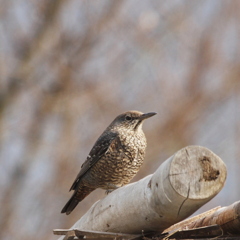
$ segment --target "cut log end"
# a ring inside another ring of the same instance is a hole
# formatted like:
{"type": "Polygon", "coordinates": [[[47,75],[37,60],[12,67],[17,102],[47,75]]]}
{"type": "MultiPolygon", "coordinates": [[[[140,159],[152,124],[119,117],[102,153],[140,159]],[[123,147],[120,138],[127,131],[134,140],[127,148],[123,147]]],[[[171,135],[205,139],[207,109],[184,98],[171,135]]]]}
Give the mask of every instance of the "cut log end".
{"type": "Polygon", "coordinates": [[[203,147],[197,146],[189,146],[182,149],[175,154],[172,161],[169,173],[169,177],[173,188],[181,195],[188,198],[193,199],[206,199],[215,195],[221,190],[223,186],[226,179],[227,172],[226,167],[224,163],[218,156],[208,149],[203,147]]]}

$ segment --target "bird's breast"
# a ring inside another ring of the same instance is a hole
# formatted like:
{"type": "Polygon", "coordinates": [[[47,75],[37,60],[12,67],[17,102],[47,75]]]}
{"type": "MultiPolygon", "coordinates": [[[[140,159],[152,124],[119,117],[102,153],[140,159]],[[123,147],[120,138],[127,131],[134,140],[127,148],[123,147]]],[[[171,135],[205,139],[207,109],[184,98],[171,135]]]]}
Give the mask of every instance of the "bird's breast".
{"type": "Polygon", "coordinates": [[[98,187],[108,189],[108,183],[111,183],[115,185],[120,186],[127,184],[136,175],[140,168],[143,163],[145,153],[146,145],[146,139],[144,134],[132,135],[134,134],[123,134],[119,136],[119,141],[114,144],[99,160],[92,168],[90,172],[89,180],[94,179],[95,185],[97,182],[98,187]]]}

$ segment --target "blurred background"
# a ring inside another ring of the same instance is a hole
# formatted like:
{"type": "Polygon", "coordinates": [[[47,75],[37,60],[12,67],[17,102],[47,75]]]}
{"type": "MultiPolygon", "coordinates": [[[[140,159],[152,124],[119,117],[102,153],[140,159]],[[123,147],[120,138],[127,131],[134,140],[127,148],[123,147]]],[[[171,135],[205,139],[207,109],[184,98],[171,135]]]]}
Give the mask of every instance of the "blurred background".
{"type": "Polygon", "coordinates": [[[51,233],[54,228],[70,228],[90,207],[97,200],[105,196],[104,190],[97,190],[90,195],[68,216],[59,213],[71,195],[68,191],[79,170],[95,141],[112,120],[119,114],[128,110],[138,110],[144,112],[157,111],[157,115],[144,123],[144,129],[148,142],[146,158],[143,166],[134,181],[154,172],[161,163],[180,149],[188,145],[201,145],[210,149],[225,161],[228,171],[227,182],[221,193],[199,210],[198,213],[220,205],[228,205],[240,199],[239,181],[240,153],[240,31],[240,2],[231,0],[193,1],[175,0],[166,1],[110,0],[95,1],[79,0],[0,0],[0,7],[0,193],[0,239],[10,240],[15,239],[58,239],[51,233]]]}

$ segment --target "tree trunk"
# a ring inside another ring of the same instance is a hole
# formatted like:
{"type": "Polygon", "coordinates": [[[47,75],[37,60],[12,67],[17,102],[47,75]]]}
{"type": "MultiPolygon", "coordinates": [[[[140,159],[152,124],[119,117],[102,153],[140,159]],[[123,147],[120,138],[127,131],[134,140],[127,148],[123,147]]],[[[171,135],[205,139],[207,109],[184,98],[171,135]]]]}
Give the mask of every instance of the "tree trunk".
{"type": "Polygon", "coordinates": [[[189,146],[180,150],[161,165],[154,174],[148,176],[135,183],[129,184],[114,191],[101,200],[97,202],[74,224],[73,229],[98,231],[105,232],[137,233],[153,231],[162,231],[168,227],[188,217],[203,205],[214,197],[222,188],[225,182],[227,173],[225,165],[219,157],[209,150],[203,147],[197,146],[189,146]]]}

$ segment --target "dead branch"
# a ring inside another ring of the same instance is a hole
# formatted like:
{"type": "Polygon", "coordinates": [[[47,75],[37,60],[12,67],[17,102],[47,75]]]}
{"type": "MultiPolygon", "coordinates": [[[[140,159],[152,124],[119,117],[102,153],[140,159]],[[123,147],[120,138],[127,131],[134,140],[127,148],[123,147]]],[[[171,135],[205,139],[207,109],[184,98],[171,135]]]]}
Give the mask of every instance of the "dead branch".
{"type": "Polygon", "coordinates": [[[204,237],[231,236],[231,235],[240,234],[240,201],[238,201],[229,206],[225,207],[218,207],[204,213],[198,215],[194,217],[178,223],[165,230],[163,233],[165,235],[167,232],[167,237],[184,239],[180,237],[188,238],[192,238],[193,236],[204,237]]]}

